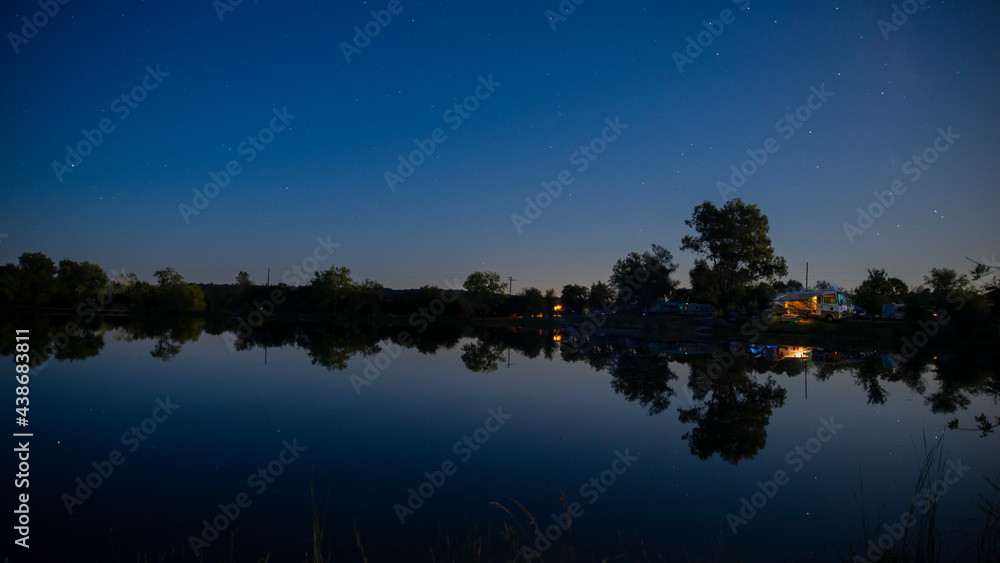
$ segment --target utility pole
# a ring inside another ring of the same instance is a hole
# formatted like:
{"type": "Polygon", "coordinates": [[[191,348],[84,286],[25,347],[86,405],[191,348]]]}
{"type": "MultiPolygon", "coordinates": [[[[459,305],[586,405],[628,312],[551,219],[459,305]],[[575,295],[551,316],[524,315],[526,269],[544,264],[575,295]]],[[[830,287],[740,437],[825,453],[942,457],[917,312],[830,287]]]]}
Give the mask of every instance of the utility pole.
{"type": "Polygon", "coordinates": [[[808,282],[808,272],[809,268],[808,265],[808,261],[806,264],[806,274],[805,278],[806,282],[804,289],[808,291],[809,287],[808,282]]]}
{"type": "Polygon", "coordinates": [[[269,286],[270,268],[268,268],[267,271],[267,284],[266,284],[269,288],[269,286]]]}
{"type": "Polygon", "coordinates": [[[512,297],[512,285],[513,281],[517,281],[515,279],[510,276],[508,277],[509,281],[509,296],[512,297]]]}

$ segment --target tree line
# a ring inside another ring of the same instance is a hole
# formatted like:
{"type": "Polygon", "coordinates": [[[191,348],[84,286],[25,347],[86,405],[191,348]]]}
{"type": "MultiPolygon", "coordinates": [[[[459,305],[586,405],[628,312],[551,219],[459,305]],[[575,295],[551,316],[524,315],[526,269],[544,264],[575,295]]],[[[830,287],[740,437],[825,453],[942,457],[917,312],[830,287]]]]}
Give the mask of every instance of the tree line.
{"type": "MultiPolygon", "coordinates": [[[[588,285],[566,284],[560,292],[529,287],[512,296],[497,272],[472,272],[461,287],[444,289],[432,285],[410,290],[389,290],[375,280],[354,281],[349,268],[337,265],[314,273],[306,285],[292,287],[282,283],[267,287],[253,282],[245,271],[238,272],[232,285],[192,284],[170,266],[154,272],[155,284],[138,280],[135,274],[107,272],[95,264],[64,259],[57,264],[42,253],[23,253],[17,263],[0,266],[0,299],[5,306],[70,308],[80,315],[116,310],[151,312],[203,312],[243,314],[262,309],[266,301],[282,313],[361,318],[380,315],[403,315],[428,320],[443,316],[550,316],[558,305],[564,314],[627,311],[645,312],[662,300],[711,304],[721,313],[751,313],[765,309],[777,293],[807,289],[797,280],[780,281],[788,272],[786,260],[776,254],[770,239],[768,218],[760,209],[737,198],[718,208],[709,200],[695,207],[691,218],[684,223],[695,232],[682,238],[679,251],[693,253],[696,259],[689,273],[689,287],[681,288],[675,276],[678,267],[669,249],[653,243],[646,252],[632,252],[614,263],[609,278],[588,285]]],[[[979,266],[971,278],[949,269],[932,269],[925,279],[926,286],[913,290],[881,269],[872,269],[860,286],[845,293],[872,314],[880,311],[882,302],[910,302],[917,311],[942,307],[960,291],[970,314],[983,314],[997,298],[997,279],[984,281],[991,268],[979,266]]],[[[832,285],[822,280],[813,287],[822,288],[832,285]]]]}

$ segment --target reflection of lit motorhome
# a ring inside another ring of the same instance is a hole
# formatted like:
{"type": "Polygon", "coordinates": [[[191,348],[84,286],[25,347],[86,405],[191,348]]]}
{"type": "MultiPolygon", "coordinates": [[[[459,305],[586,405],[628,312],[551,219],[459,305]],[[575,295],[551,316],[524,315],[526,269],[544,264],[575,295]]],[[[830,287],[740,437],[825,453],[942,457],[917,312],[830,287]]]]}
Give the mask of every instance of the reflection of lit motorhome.
{"type": "Polygon", "coordinates": [[[905,305],[896,303],[887,303],[882,305],[882,319],[893,319],[900,320],[904,318],[905,310],[905,305]]]}
{"type": "Polygon", "coordinates": [[[821,290],[787,293],[779,295],[774,298],[773,305],[781,314],[791,314],[803,317],[815,317],[822,318],[830,322],[844,318],[850,318],[854,306],[841,291],[833,289],[821,290]]]}
{"type": "Polygon", "coordinates": [[[873,350],[855,349],[833,349],[818,347],[803,347],[780,345],[750,345],[746,348],[751,356],[768,361],[776,362],[789,359],[808,360],[818,364],[828,363],[832,364],[841,363],[860,363],[865,361],[873,354],[873,350]]]}
{"type": "Polygon", "coordinates": [[[784,346],[778,346],[776,358],[779,359],[797,359],[806,360],[811,359],[811,348],[804,347],[784,346]]]}
{"type": "Polygon", "coordinates": [[[776,362],[788,359],[791,360],[811,360],[812,348],[806,347],[785,346],[775,345],[766,345],[761,348],[758,357],[770,362],[776,362]]]}

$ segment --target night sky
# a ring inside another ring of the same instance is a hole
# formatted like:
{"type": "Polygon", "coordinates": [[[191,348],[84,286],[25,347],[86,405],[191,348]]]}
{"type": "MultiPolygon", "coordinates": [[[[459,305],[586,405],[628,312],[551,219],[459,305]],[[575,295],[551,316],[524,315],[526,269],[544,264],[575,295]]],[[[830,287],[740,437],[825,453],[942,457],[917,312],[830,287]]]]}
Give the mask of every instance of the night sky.
{"type": "Polygon", "coordinates": [[[348,266],[356,280],[371,278],[395,289],[440,284],[484,268],[515,279],[514,290],[606,280],[616,259],[658,243],[673,251],[684,286],[694,256],[678,249],[694,207],[708,199],[721,206],[733,166],[753,172],[730,195],[758,205],[769,218],[775,251],[788,260],[790,278],[830,281],[851,289],[875,266],[914,285],[934,266],[970,270],[973,259],[1000,255],[998,200],[1000,6],[995,2],[895,2],[884,1],[787,3],[562,1],[484,3],[243,1],[231,9],[226,1],[68,2],[48,17],[36,1],[10,0],[0,6],[3,144],[0,154],[0,263],[15,262],[22,252],[43,252],[54,259],[87,260],[150,280],[155,269],[173,265],[188,281],[230,283],[241,269],[263,284],[314,253],[317,237],[340,244],[319,267],[348,266]],[[880,210],[875,192],[894,190],[893,202],[868,228],[846,233],[844,224],[858,225],[858,208],[880,210]],[[215,197],[199,201],[195,194],[228,168],[237,171],[215,197]],[[386,181],[419,146],[412,173],[400,182],[386,181]],[[548,206],[527,216],[525,197],[548,206]],[[352,40],[366,25],[378,35],[352,40]],[[553,187],[564,169],[569,185],[553,187]],[[559,197],[542,195],[544,181],[559,197]]]}

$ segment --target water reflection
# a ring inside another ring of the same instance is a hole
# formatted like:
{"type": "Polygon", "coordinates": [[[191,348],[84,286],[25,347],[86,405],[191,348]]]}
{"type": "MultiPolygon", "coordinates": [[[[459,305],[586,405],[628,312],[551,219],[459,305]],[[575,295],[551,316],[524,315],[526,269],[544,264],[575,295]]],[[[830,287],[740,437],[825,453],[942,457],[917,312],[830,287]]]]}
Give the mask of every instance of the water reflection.
{"type": "Polygon", "coordinates": [[[688,409],[680,409],[680,420],[684,423],[695,423],[695,427],[683,436],[688,441],[691,452],[701,459],[707,459],[717,452],[722,459],[734,464],[743,459],[752,459],[766,444],[767,434],[766,430],[773,409],[783,406],[787,395],[786,390],[778,386],[773,376],[769,375],[761,382],[753,374],[768,371],[755,358],[747,356],[737,356],[729,367],[723,367],[718,377],[709,378],[710,383],[707,387],[696,383],[694,374],[703,373],[710,368],[711,357],[701,356],[691,358],[692,374],[689,385],[693,391],[695,400],[701,404],[688,409]]]}
{"type": "Polygon", "coordinates": [[[502,342],[486,339],[478,339],[474,342],[467,343],[462,346],[462,352],[461,359],[466,368],[472,372],[481,373],[487,373],[496,371],[505,357],[506,348],[502,342]]]}
{"type": "Polygon", "coordinates": [[[112,337],[117,341],[130,342],[146,340],[155,340],[154,348],[149,355],[165,362],[178,355],[186,343],[197,341],[205,329],[205,320],[194,318],[172,318],[148,319],[124,318],[102,325],[105,331],[110,329],[112,337]]]}
{"type": "Polygon", "coordinates": [[[677,374],[670,368],[670,355],[652,351],[641,346],[622,346],[610,349],[610,358],[607,350],[601,351],[602,357],[608,357],[607,370],[612,377],[611,385],[615,392],[623,396],[629,401],[637,402],[648,411],[650,416],[663,412],[669,407],[676,392],[670,383],[678,379],[677,374]]]}
{"type": "MultiPolygon", "coordinates": [[[[460,347],[462,365],[472,373],[492,373],[511,363],[511,352],[526,357],[585,364],[610,376],[613,392],[641,406],[650,416],[667,412],[682,390],[689,403],[678,407],[680,421],[694,426],[684,436],[693,454],[705,459],[716,453],[731,464],[753,457],[766,443],[766,427],[774,409],[782,407],[787,395],[774,376],[794,378],[804,375],[822,383],[842,373],[863,389],[869,405],[885,405],[890,399],[887,383],[900,383],[921,398],[932,413],[954,413],[968,407],[973,397],[986,396],[1000,402],[1000,371],[996,357],[939,353],[926,347],[907,357],[893,350],[723,343],[708,341],[668,341],[599,334],[583,337],[578,330],[564,334],[560,329],[526,330],[504,327],[424,326],[356,325],[303,322],[269,322],[237,338],[235,320],[226,318],[158,317],[115,317],[93,318],[38,316],[27,319],[5,319],[2,323],[9,334],[16,328],[29,328],[34,343],[29,364],[43,368],[48,361],[80,361],[97,356],[104,349],[106,333],[123,342],[151,341],[150,356],[166,363],[183,352],[185,344],[197,341],[202,333],[222,335],[233,354],[293,346],[302,349],[314,364],[332,372],[344,372],[354,356],[371,357],[382,353],[385,342],[427,355],[460,347]],[[700,383],[697,375],[710,373],[717,372],[700,383]]],[[[13,340],[0,341],[0,354],[13,354],[13,340]]]]}
{"type": "MultiPolygon", "coordinates": [[[[616,447],[644,455],[642,464],[580,518],[580,537],[597,538],[620,525],[635,531],[629,541],[654,538],[666,528],[689,538],[724,524],[723,516],[756,490],[754,483],[787,466],[784,454],[810,437],[817,416],[835,414],[849,429],[807,469],[813,479],[798,478],[799,496],[783,492],[753,521],[757,531],[723,539],[728,543],[755,542],[763,554],[777,541],[766,529],[788,529],[811,549],[818,543],[795,526],[817,529],[842,522],[841,514],[827,514],[821,524],[794,517],[826,503],[825,491],[850,499],[850,477],[863,465],[866,489],[879,491],[868,503],[887,504],[896,492],[891,476],[908,474],[907,439],[950,424],[955,457],[989,457],[990,430],[1000,392],[997,358],[926,349],[908,357],[888,349],[804,346],[788,343],[763,345],[707,340],[654,340],[632,336],[502,327],[363,325],[271,321],[237,338],[232,319],[111,317],[94,319],[44,317],[0,324],[31,330],[35,365],[89,359],[108,349],[107,362],[71,367],[56,377],[37,379],[39,403],[62,416],[44,432],[57,442],[38,466],[51,468],[49,504],[61,510],[60,494],[92,470],[92,459],[104,459],[120,433],[150,415],[150,400],[170,396],[183,410],[86,505],[103,527],[126,525],[119,513],[137,491],[152,499],[151,481],[175,488],[156,502],[174,505],[168,516],[143,515],[165,526],[175,517],[197,522],[238,491],[250,471],[273,457],[272,447],[290,435],[312,445],[320,496],[334,489],[337,518],[351,531],[355,518],[365,539],[398,533],[393,505],[427,471],[449,458],[449,446],[481,423],[479,409],[501,404],[517,417],[428,501],[419,517],[398,532],[402,538],[423,542],[440,525],[462,530],[460,521],[486,522],[486,502],[513,498],[546,516],[557,510],[560,491],[579,501],[581,485],[604,472],[616,447]],[[389,374],[358,399],[357,373],[369,378],[366,361],[389,374]],[[217,378],[191,367],[190,357],[208,359],[217,378]],[[697,498],[697,507],[676,514],[662,508],[697,498]],[[107,386],[74,374],[106,373],[107,386]],[[158,467],[168,467],[180,477],[160,476],[158,467]],[[148,367],[150,378],[129,376],[148,367]],[[189,497],[177,491],[195,485],[189,497]]],[[[295,532],[308,514],[309,475],[298,466],[241,518],[240,527],[262,531],[272,518],[286,523],[279,533],[295,532]]],[[[957,504],[975,495],[952,494],[947,501],[957,504]]],[[[82,519],[74,519],[72,529],[91,533],[82,519]]],[[[0,341],[2,354],[13,354],[12,343],[0,341]]],[[[979,461],[980,471],[992,471],[989,461],[979,461]]],[[[338,538],[354,546],[354,535],[338,538]]]]}

